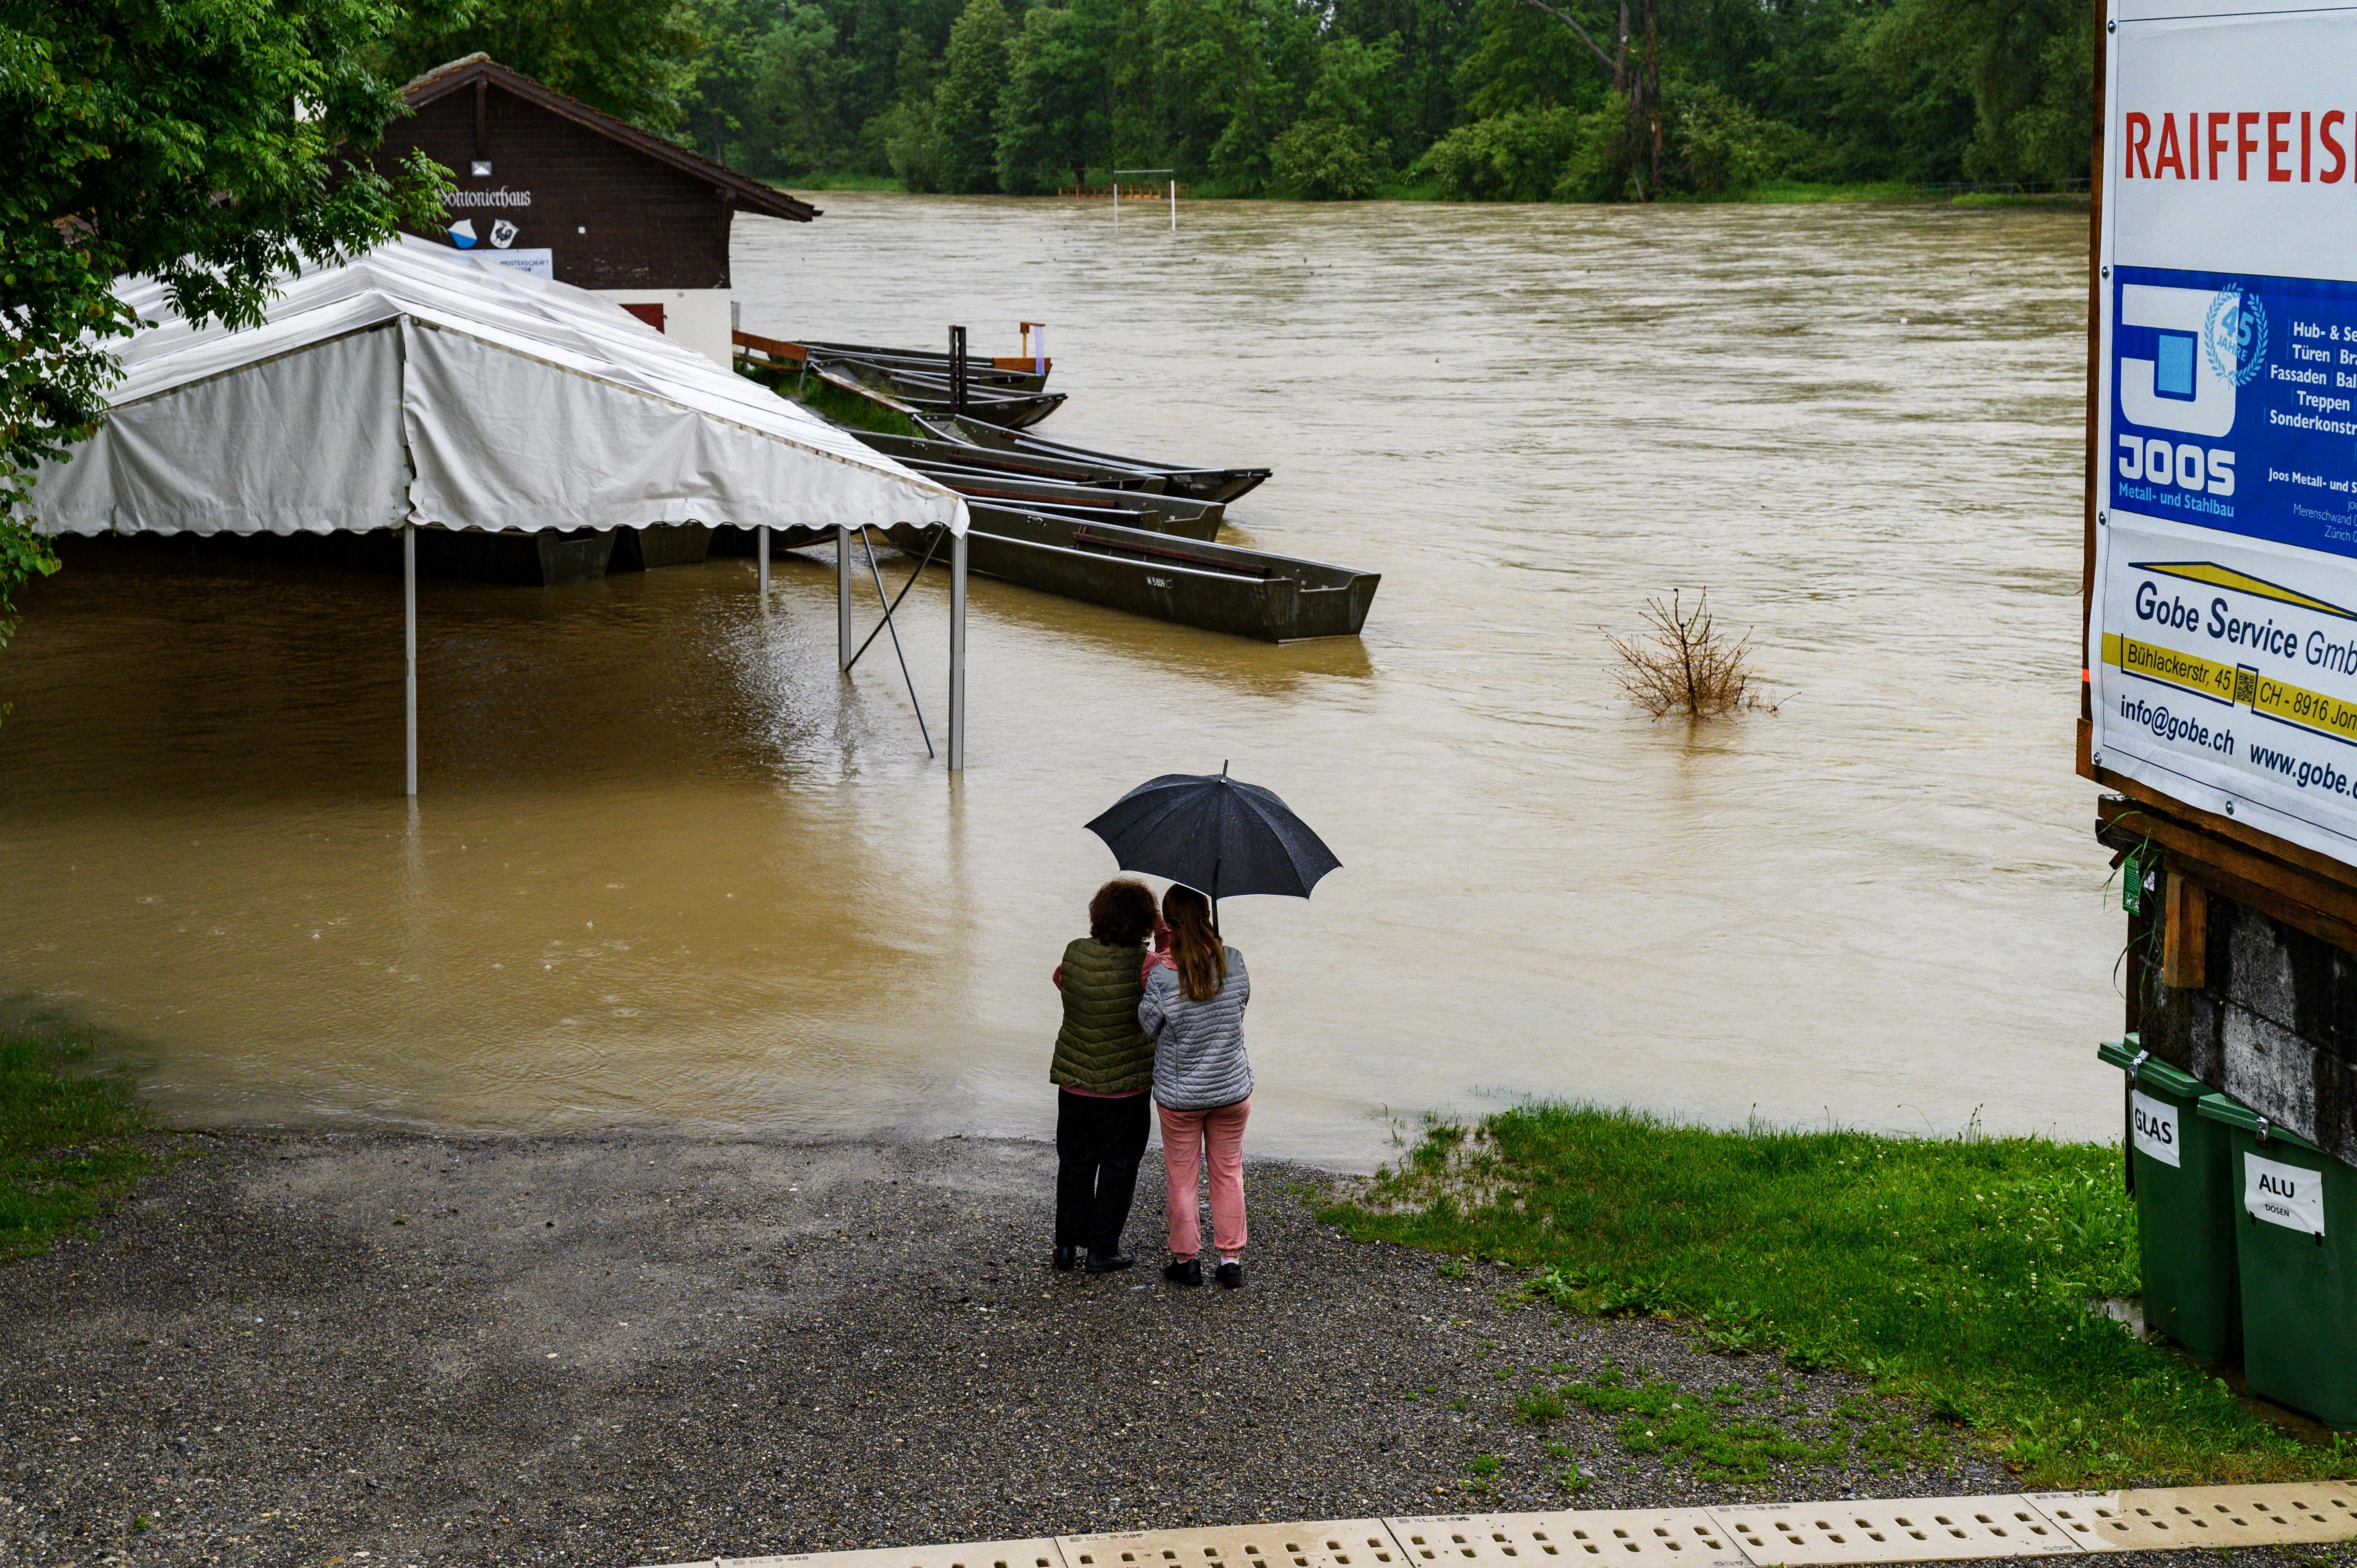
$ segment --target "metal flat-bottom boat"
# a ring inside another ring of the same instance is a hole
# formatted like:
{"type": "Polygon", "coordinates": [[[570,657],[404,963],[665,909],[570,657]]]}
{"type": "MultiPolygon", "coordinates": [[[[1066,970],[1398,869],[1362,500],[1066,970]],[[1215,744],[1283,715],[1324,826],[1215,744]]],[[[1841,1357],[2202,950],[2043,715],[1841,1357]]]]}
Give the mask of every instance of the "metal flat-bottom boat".
{"type": "MultiPolygon", "coordinates": [[[[1008,513],[973,505],[974,526],[969,535],[969,569],[1028,587],[1169,622],[1275,643],[1361,632],[1381,575],[1042,511],[1008,513]]],[[[900,524],[889,535],[896,546],[911,554],[923,553],[923,530],[900,524]]]]}
{"type": "MultiPolygon", "coordinates": [[[[928,415],[947,418],[959,408],[945,377],[940,380],[890,372],[858,360],[816,360],[811,362],[811,373],[845,391],[870,400],[912,419],[928,415]]],[[[964,418],[988,425],[1011,429],[1026,427],[1046,418],[1066,401],[1064,393],[1001,392],[974,387],[963,399],[964,418]]]]}
{"type": "Polygon", "coordinates": [[[865,431],[850,432],[874,449],[909,464],[928,462],[1004,474],[1014,478],[1151,493],[1168,493],[1168,481],[1164,473],[1015,451],[967,442],[917,438],[865,431]]]}
{"type": "MultiPolygon", "coordinates": [[[[857,360],[888,370],[947,378],[953,372],[952,356],[942,351],[905,349],[811,339],[781,339],[735,330],[731,338],[738,353],[764,362],[770,368],[798,371],[806,364],[832,360],[857,360]]],[[[969,355],[965,363],[970,386],[1005,391],[1037,392],[1043,389],[1049,372],[1028,357],[992,358],[969,355]]]]}
{"type": "Polygon", "coordinates": [[[1216,538],[1224,519],[1224,503],[1200,501],[1180,497],[1018,479],[998,474],[910,461],[914,470],[946,486],[968,499],[970,505],[984,504],[1017,510],[1045,507],[1073,515],[1094,516],[1119,524],[1209,540],[1216,538]]]}
{"type": "MultiPolygon", "coordinates": [[[[816,339],[799,339],[780,344],[823,359],[850,359],[883,366],[888,369],[948,378],[952,371],[953,357],[945,351],[888,348],[816,339]]],[[[966,360],[967,376],[974,386],[1035,392],[1042,390],[1049,373],[1031,357],[995,357],[969,354],[966,360]]]]}
{"type": "MultiPolygon", "coordinates": [[[[1166,493],[1223,502],[1236,499],[1270,478],[1268,468],[1209,468],[1097,452],[1049,440],[983,420],[924,412],[914,417],[914,424],[938,440],[978,446],[1007,456],[1081,465],[1105,476],[1123,474],[1162,478],[1166,493]]],[[[1106,483],[1101,476],[1091,482],[1106,483]]]]}

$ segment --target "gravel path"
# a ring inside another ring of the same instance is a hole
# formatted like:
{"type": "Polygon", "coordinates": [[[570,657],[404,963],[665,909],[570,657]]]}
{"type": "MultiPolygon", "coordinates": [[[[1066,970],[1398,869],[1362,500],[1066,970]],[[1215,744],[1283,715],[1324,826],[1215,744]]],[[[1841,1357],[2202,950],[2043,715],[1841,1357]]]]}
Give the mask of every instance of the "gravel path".
{"type": "Polygon", "coordinates": [[[91,1239],[0,1270],[0,1563],[250,1563],[383,1568],[446,1563],[608,1564],[1243,1520],[2009,1489],[2003,1468],[1831,1375],[1798,1376],[1761,1358],[1715,1359],[1664,1324],[1586,1321],[1501,1299],[1510,1277],[1484,1267],[1446,1278],[1426,1253],[1348,1242],[1308,1212],[1332,1177],[1278,1164],[1251,1169],[1251,1288],[1184,1292],[1159,1282],[1160,1170],[1150,1159],[1130,1232],[1141,1269],[1092,1280],[1047,1268],[1051,1151],[1005,1141],[799,1146],[627,1136],[490,1142],[376,1136],[200,1136],[91,1239]],[[1667,1379],[1688,1423],[1704,1398],[1720,1430],[1789,1434],[1838,1459],[1779,1463],[1758,1482],[1698,1480],[1692,1452],[1631,1453],[1613,1415],[1579,1408],[1539,1426],[1513,1419],[1518,1391],[1610,1379],[1667,1379]]]}

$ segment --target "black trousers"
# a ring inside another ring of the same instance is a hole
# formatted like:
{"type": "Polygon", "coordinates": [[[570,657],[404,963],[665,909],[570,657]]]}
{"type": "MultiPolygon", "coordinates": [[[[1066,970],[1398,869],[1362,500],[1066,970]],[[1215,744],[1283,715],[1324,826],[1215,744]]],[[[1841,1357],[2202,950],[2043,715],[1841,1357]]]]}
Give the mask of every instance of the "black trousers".
{"type": "Polygon", "coordinates": [[[1060,1088],[1056,1143],[1059,1159],[1055,1245],[1082,1247],[1100,1256],[1117,1252],[1133,1199],[1137,1173],[1149,1137],[1149,1093],[1109,1099],[1082,1095],[1060,1088]]]}

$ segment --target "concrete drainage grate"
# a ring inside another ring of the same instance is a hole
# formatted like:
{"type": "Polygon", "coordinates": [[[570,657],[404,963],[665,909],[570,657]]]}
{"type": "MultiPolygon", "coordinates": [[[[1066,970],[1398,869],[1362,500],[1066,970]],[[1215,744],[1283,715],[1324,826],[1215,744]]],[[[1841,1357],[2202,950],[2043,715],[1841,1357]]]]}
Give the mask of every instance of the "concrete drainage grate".
{"type": "Polygon", "coordinates": [[[1028,1540],[740,1558],[696,1560],[670,1568],[784,1568],[813,1563],[818,1568],[1067,1568],[1053,1539],[1038,1538],[1028,1540]]]}
{"type": "Polygon", "coordinates": [[[2080,1552],[2326,1543],[2357,1539],[2357,1486],[2293,1484],[1650,1509],[1448,1515],[1118,1533],[756,1558],[705,1559],[670,1568],[1570,1568],[1573,1563],[1648,1568],[1824,1568],[1828,1565],[1930,1563],[2080,1552]]]}
{"type": "Polygon", "coordinates": [[[2020,1496],[1988,1496],[1713,1508],[1710,1511],[1755,1566],[1924,1562],[2075,1552],[2079,1548],[2069,1532],[2020,1496]]]}
{"type": "Polygon", "coordinates": [[[1062,1568],[1399,1568],[1401,1559],[1397,1545],[1381,1520],[1361,1520],[1157,1531],[1118,1532],[1056,1538],[1063,1555],[1062,1568]]]}
{"type": "Polygon", "coordinates": [[[2084,1551],[2113,1551],[2325,1543],[2357,1538],[2357,1488],[2343,1483],[2304,1484],[2029,1494],[2025,1499],[2062,1527],[2084,1551]]]}
{"type": "Polygon", "coordinates": [[[1555,1557],[1567,1565],[1598,1561],[1627,1564],[1629,1568],[1745,1568],[1747,1561],[1731,1544],[1721,1526],[1703,1509],[1496,1514],[1393,1519],[1388,1521],[1407,1552],[1410,1568],[1455,1561],[1502,1565],[1509,1558],[1526,1564],[1555,1557]]]}
{"type": "Polygon", "coordinates": [[[1446,1568],[1450,1563],[1501,1568],[1510,1562],[1521,1568],[1556,1560],[1549,1568],[1568,1568],[1571,1563],[1612,1563],[1633,1568],[1747,1568],[1747,1560],[1706,1510],[1690,1509],[1408,1517],[1386,1520],[1404,1550],[1409,1568],[1446,1568]]]}

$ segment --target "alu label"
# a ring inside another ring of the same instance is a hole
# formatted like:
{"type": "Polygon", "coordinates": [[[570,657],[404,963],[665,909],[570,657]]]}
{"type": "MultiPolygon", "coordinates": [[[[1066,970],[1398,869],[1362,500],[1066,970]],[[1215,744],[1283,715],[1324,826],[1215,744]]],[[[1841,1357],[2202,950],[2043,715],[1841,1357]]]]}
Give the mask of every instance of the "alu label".
{"type": "Polygon", "coordinates": [[[2174,1107],[2137,1092],[2131,1093],[2135,1150],[2172,1167],[2180,1166],[2178,1112],[2174,1107]]]}
{"type": "Polygon", "coordinates": [[[2282,1164],[2246,1153],[2244,1204],[2247,1212],[2258,1219],[2308,1234],[2321,1236],[2325,1230],[2321,1171],[2282,1164]]]}

